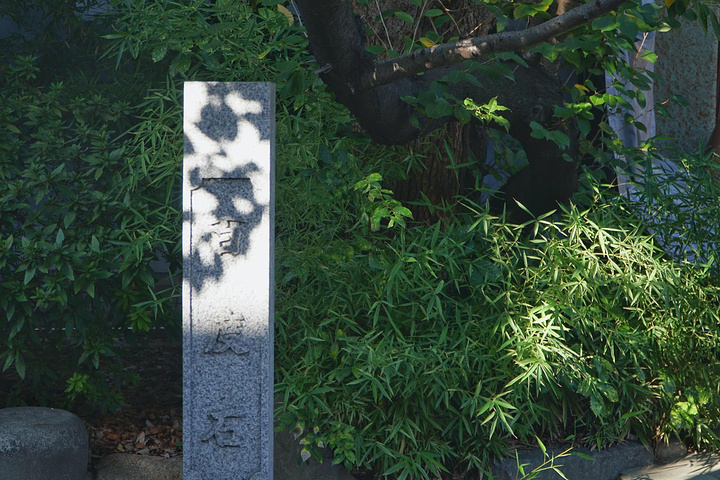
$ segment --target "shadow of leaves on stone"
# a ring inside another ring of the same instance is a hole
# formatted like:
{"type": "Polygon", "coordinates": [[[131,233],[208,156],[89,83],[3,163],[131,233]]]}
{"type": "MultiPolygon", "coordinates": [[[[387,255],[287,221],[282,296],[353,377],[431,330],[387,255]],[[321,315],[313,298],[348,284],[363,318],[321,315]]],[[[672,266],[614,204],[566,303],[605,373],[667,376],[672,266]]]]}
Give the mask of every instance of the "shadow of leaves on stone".
{"type": "MultiPolygon", "coordinates": [[[[208,231],[195,238],[189,260],[195,268],[189,277],[193,289],[198,292],[209,282],[219,281],[225,273],[222,255],[246,255],[250,246],[249,239],[253,231],[260,223],[268,205],[263,205],[257,200],[254,188],[250,180],[261,168],[251,160],[239,167],[224,171],[221,178],[207,177],[203,172],[203,167],[199,166],[189,171],[192,199],[202,191],[203,202],[215,201],[210,215],[219,220],[208,227],[208,231]],[[207,251],[213,251],[210,259],[207,251]],[[213,199],[208,201],[208,195],[213,199]]],[[[206,85],[208,103],[201,110],[200,120],[194,124],[204,136],[216,144],[219,150],[207,156],[207,161],[219,167],[230,162],[229,155],[238,155],[236,143],[241,133],[239,126],[245,124],[251,125],[260,141],[270,141],[272,131],[264,108],[240,113],[228,103],[238,91],[223,83],[206,85]],[[234,147],[232,152],[227,151],[228,146],[234,147]]],[[[186,156],[197,154],[201,150],[186,132],[184,150],[186,156]]],[[[194,224],[196,219],[195,208],[183,212],[183,220],[194,224]]]]}

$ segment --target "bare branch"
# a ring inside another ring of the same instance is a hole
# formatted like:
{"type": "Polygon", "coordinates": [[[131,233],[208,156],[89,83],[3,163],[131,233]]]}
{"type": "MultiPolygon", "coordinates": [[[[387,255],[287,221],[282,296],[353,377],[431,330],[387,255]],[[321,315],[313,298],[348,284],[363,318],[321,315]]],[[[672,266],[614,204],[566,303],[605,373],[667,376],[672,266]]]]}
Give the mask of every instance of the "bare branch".
{"type": "Polygon", "coordinates": [[[364,73],[355,86],[357,90],[365,89],[388,84],[432,69],[454,65],[470,59],[477,59],[497,53],[526,50],[592,21],[615,10],[627,0],[593,0],[588,3],[573,9],[544,23],[521,31],[505,32],[438,45],[420,50],[378,63],[374,68],[364,73]]]}

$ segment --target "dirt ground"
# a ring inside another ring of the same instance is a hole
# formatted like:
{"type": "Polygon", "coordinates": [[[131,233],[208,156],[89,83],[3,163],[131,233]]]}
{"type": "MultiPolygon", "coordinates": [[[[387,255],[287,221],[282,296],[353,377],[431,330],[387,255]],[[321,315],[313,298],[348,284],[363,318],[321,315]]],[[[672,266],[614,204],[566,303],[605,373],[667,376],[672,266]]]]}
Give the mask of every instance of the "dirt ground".
{"type": "Polygon", "coordinates": [[[112,453],[123,452],[166,457],[178,456],[182,454],[182,345],[180,339],[170,340],[164,335],[154,335],[147,345],[130,348],[125,356],[127,367],[142,378],[139,383],[129,387],[123,392],[124,400],[124,407],[119,412],[104,414],[89,410],[76,412],[87,425],[90,436],[91,453],[94,459],[101,458],[112,453]]]}

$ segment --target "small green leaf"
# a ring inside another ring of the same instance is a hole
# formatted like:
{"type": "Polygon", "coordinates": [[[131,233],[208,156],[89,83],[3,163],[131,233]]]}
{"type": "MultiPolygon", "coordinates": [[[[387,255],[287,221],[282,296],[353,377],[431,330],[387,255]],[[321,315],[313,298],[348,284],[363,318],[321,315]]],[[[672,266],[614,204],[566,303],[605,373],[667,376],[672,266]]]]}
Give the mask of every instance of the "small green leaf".
{"type": "Polygon", "coordinates": [[[72,266],[69,262],[64,262],[61,269],[66,278],[70,280],[74,280],[74,274],[72,266]]]}
{"type": "Polygon", "coordinates": [[[59,229],[56,235],[55,244],[56,248],[57,247],[61,246],[65,238],[65,237],[64,233],[62,229],[59,229]]]}
{"type": "Polygon", "coordinates": [[[3,367],[3,372],[5,372],[12,364],[14,360],[14,356],[11,352],[7,357],[3,367]]]}
{"type": "Polygon", "coordinates": [[[628,412],[624,414],[621,416],[621,420],[624,421],[628,420],[630,418],[642,415],[642,414],[647,413],[647,410],[642,410],[640,411],[636,411],[628,412]]]}
{"type": "Polygon", "coordinates": [[[399,19],[405,22],[410,24],[414,24],[414,21],[413,17],[405,12],[400,11],[396,11],[395,14],[399,19]]]}
{"type": "Polygon", "coordinates": [[[190,67],[191,63],[191,58],[188,54],[181,53],[173,60],[172,67],[178,72],[182,74],[186,73],[190,67]]]}
{"type": "Polygon", "coordinates": [[[602,400],[597,397],[593,395],[590,400],[591,409],[595,415],[599,418],[604,418],[606,414],[605,411],[605,406],[602,400]]]}
{"type": "Polygon", "coordinates": [[[564,133],[559,131],[552,131],[549,139],[556,143],[559,147],[563,149],[568,148],[570,144],[570,140],[568,136],[564,133]]]}
{"type": "Polygon", "coordinates": [[[544,455],[548,452],[547,451],[546,447],[539,437],[535,436],[537,437],[535,437],[539,447],[544,455]]]}
{"type": "Polygon", "coordinates": [[[534,138],[538,139],[547,138],[547,129],[537,122],[535,121],[531,121],[530,126],[532,130],[531,135],[534,138]]]}
{"type": "Polygon", "coordinates": [[[387,51],[387,48],[381,45],[370,45],[372,46],[368,46],[364,49],[370,53],[376,55],[384,53],[387,51]]]}
{"type": "Polygon", "coordinates": [[[80,365],[84,362],[86,361],[90,354],[90,352],[88,351],[83,351],[78,360],[78,365],[80,365]]]}
{"type": "Polygon", "coordinates": [[[412,213],[407,207],[401,206],[397,206],[394,211],[397,216],[406,217],[412,218],[412,213]]]}
{"type": "Polygon", "coordinates": [[[637,37],[639,30],[638,24],[639,20],[635,17],[628,14],[625,14],[618,17],[618,28],[623,35],[630,39],[634,39],[637,37]]]}
{"type": "Polygon", "coordinates": [[[607,15],[599,18],[593,21],[591,25],[593,29],[598,30],[602,32],[614,30],[618,27],[618,21],[616,16],[607,15]]]}
{"type": "Polygon", "coordinates": [[[23,356],[19,353],[17,353],[15,357],[15,367],[17,372],[21,379],[25,380],[26,368],[25,362],[23,356]]]}
{"type": "Polygon", "coordinates": [[[121,148],[116,149],[111,152],[108,157],[108,160],[115,161],[119,159],[125,151],[125,147],[121,147],[121,148]]]}
{"type": "Polygon", "coordinates": [[[526,17],[534,16],[538,14],[547,10],[552,2],[551,0],[539,0],[541,1],[530,3],[522,3],[516,7],[513,12],[514,18],[518,19],[526,17]]]}
{"type": "Polygon", "coordinates": [[[70,226],[76,217],[76,213],[71,211],[67,213],[63,219],[63,223],[66,229],[70,226]]]}
{"type": "Polygon", "coordinates": [[[572,452],[572,455],[575,456],[582,458],[589,461],[596,461],[595,458],[587,454],[580,452],[575,451],[577,452],[572,452]]]}
{"type": "Polygon", "coordinates": [[[151,269],[147,268],[149,269],[144,269],[139,271],[138,273],[138,277],[147,285],[151,286],[152,287],[155,283],[154,278],[151,272],[151,269]]]}
{"type": "Polygon", "coordinates": [[[24,277],[24,284],[26,285],[34,278],[36,271],[36,267],[33,266],[26,269],[24,277]]]}
{"type": "Polygon", "coordinates": [[[656,62],[658,58],[657,54],[654,52],[650,50],[646,50],[641,54],[640,54],[639,58],[644,60],[650,63],[654,63],[656,62]]]}
{"type": "Polygon", "coordinates": [[[162,45],[155,47],[152,52],[152,58],[153,62],[158,62],[162,60],[166,55],[167,51],[167,45],[162,45]]]}
{"type": "Polygon", "coordinates": [[[424,13],[424,16],[431,18],[439,16],[443,14],[443,11],[439,9],[430,9],[424,13]]]}
{"type": "Polygon", "coordinates": [[[93,252],[100,253],[100,246],[99,242],[95,236],[93,235],[91,238],[91,249],[93,252]]]}

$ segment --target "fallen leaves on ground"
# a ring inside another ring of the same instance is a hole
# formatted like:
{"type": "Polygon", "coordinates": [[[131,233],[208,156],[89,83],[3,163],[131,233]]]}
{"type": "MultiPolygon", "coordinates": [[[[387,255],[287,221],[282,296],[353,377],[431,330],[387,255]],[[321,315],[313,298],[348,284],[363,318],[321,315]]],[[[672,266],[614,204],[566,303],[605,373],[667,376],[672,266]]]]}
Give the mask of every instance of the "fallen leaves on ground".
{"type": "Polygon", "coordinates": [[[140,382],[124,391],[125,406],[117,413],[80,415],[89,430],[91,454],[95,458],[100,458],[113,453],[121,452],[164,457],[182,456],[182,342],[169,340],[161,337],[152,339],[146,344],[129,349],[124,353],[128,367],[141,378],[140,382]]]}
{"type": "Polygon", "coordinates": [[[122,452],[167,457],[182,455],[182,420],[176,408],[167,409],[155,408],[151,410],[140,410],[136,408],[127,408],[116,414],[97,418],[86,421],[90,435],[91,450],[94,457],[101,457],[114,453],[122,452]]]}

